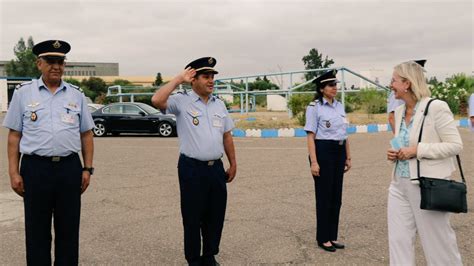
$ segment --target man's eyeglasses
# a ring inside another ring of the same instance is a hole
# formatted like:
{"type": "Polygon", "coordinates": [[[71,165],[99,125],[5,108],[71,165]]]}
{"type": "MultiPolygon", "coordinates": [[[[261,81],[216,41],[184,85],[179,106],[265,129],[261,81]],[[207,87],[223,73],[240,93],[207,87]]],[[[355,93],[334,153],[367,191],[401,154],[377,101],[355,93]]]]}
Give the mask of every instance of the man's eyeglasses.
{"type": "Polygon", "coordinates": [[[46,61],[47,64],[52,65],[56,64],[61,65],[63,65],[65,61],[65,59],[63,58],[56,58],[44,57],[46,58],[42,58],[46,61]]]}

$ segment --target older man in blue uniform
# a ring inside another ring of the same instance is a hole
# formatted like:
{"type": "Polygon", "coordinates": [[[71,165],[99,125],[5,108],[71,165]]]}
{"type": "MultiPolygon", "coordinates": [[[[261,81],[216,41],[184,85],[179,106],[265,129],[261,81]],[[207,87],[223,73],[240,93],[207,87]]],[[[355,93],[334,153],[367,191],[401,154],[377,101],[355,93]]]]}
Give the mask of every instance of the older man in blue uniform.
{"type": "Polygon", "coordinates": [[[85,97],[79,88],[62,80],[65,64],[65,56],[70,50],[70,45],[66,42],[58,40],[51,40],[39,43],[33,47],[33,52],[38,58],[36,64],[42,74],[39,79],[21,84],[15,91],[3,124],[4,127],[9,128],[8,145],[9,174],[13,190],[24,198],[27,265],[51,265],[51,224],[54,220],[55,244],[55,265],[78,265],[79,230],[81,195],[87,188],[93,171],[93,135],[91,130],[94,125],[85,97]],[[84,169],[78,154],[82,150],[84,169]],[[21,168],[19,165],[21,155],[21,168]]]}
{"type": "Polygon", "coordinates": [[[181,208],[184,230],[184,243],[185,257],[190,265],[216,265],[215,255],[218,254],[225,213],[227,197],[226,184],[234,179],[237,169],[234,146],[231,131],[234,125],[227,111],[224,102],[212,95],[214,83],[214,75],[218,73],[214,68],[216,61],[213,57],[203,57],[188,64],[183,71],[156,92],[152,99],[152,103],[159,108],[175,115],[177,119],[177,128],[180,144],[180,155],[178,165],[178,171],[181,199],[181,208]],[[192,90],[188,92],[182,92],[169,96],[181,83],[191,83],[192,90]],[[221,159],[225,151],[230,166],[225,172],[221,159]],[[202,234],[203,251],[201,256],[201,236],[202,234]]]}

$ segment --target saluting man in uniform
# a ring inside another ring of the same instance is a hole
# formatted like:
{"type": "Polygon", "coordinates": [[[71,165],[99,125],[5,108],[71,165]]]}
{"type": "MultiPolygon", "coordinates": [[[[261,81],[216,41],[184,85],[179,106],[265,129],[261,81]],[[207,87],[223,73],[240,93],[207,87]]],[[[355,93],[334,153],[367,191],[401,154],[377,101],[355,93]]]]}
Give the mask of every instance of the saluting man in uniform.
{"type": "Polygon", "coordinates": [[[3,124],[4,127],[9,128],[8,145],[9,174],[13,190],[24,199],[27,265],[51,265],[51,225],[54,220],[55,244],[54,261],[55,265],[77,265],[78,261],[81,194],[87,189],[93,170],[93,135],[91,130],[94,125],[84,94],[79,88],[62,80],[65,64],[65,56],[70,50],[70,45],[66,42],[58,40],[50,40],[39,43],[33,47],[33,52],[38,58],[36,64],[42,74],[39,79],[21,84],[15,91],[3,124]],[[82,150],[83,168],[78,152],[82,150]],[[19,165],[21,155],[21,168],[19,165]]]}
{"type": "Polygon", "coordinates": [[[214,83],[214,75],[219,73],[213,68],[216,64],[216,59],[212,57],[204,57],[189,63],[184,70],[168,83],[159,89],[152,98],[153,105],[166,112],[176,115],[177,123],[177,129],[180,145],[180,155],[178,165],[178,172],[180,188],[181,208],[184,230],[184,242],[185,258],[190,265],[216,265],[215,255],[218,254],[225,213],[227,196],[226,183],[232,181],[235,177],[237,168],[234,145],[231,131],[234,126],[223,101],[212,95],[214,83]],[[179,93],[169,96],[181,83],[191,83],[192,91],[179,93]],[[225,172],[221,159],[225,151],[230,166],[225,172]],[[201,236],[202,234],[203,251],[201,256],[201,236]]]}
{"type": "Polygon", "coordinates": [[[326,251],[333,252],[337,249],[341,249],[345,248],[344,244],[338,242],[338,230],[340,210],[342,202],[343,176],[351,167],[351,159],[349,146],[346,130],[348,123],[343,105],[336,100],[337,88],[336,70],[331,70],[318,77],[312,82],[316,84],[316,92],[315,101],[311,102],[306,111],[306,123],[304,129],[307,133],[307,143],[309,155],[311,173],[312,173],[315,185],[316,208],[317,224],[317,232],[316,239],[319,247],[326,251]]]}

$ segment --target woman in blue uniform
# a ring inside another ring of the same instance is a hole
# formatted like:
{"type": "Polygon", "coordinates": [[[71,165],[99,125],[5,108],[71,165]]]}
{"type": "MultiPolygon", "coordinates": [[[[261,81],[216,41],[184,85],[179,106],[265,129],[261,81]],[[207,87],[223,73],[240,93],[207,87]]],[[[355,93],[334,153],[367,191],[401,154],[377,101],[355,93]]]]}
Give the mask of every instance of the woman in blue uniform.
{"type": "Polygon", "coordinates": [[[315,184],[317,231],[316,238],[319,247],[326,251],[334,252],[338,249],[344,249],[344,244],[337,242],[338,236],[338,232],[339,216],[342,196],[343,176],[351,167],[351,161],[349,145],[346,132],[347,122],[344,106],[336,100],[337,88],[336,70],[331,70],[318,77],[312,82],[316,84],[316,94],[315,101],[311,102],[306,111],[306,123],[304,128],[307,133],[307,141],[311,171],[315,184]]]}

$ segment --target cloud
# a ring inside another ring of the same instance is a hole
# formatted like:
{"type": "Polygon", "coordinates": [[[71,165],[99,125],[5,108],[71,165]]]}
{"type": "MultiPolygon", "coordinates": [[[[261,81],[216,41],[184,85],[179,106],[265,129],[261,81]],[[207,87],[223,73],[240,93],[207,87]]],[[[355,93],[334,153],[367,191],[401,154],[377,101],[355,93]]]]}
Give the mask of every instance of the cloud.
{"type": "Polygon", "coordinates": [[[67,40],[73,45],[68,59],[75,61],[119,62],[121,75],[154,75],[157,71],[167,76],[173,75],[179,71],[190,61],[198,57],[209,55],[216,56],[221,76],[227,76],[262,73],[272,70],[300,70],[304,68],[301,58],[314,48],[334,59],[338,66],[345,66],[358,71],[381,68],[388,77],[393,66],[401,61],[420,58],[428,59],[427,67],[429,74],[442,76],[459,72],[471,73],[473,59],[472,1],[386,1],[382,0],[364,1],[273,1],[269,0],[251,1],[114,1],[110,0],[96,1],[20,1],[16,0],[0,2],[1,26],[0,49],[2,60],[13,58],[12,49],[20,37],[32,36],[36,42],[55,38],[67,40]]]}

